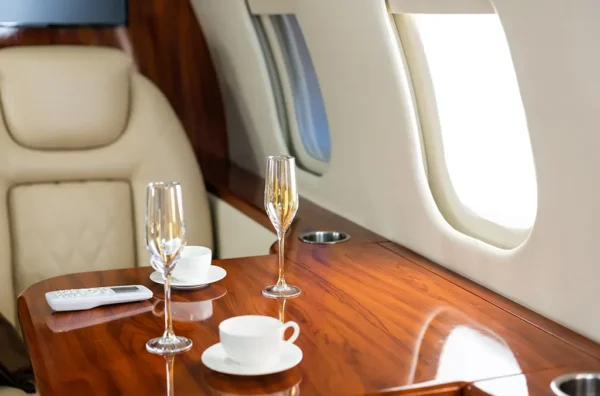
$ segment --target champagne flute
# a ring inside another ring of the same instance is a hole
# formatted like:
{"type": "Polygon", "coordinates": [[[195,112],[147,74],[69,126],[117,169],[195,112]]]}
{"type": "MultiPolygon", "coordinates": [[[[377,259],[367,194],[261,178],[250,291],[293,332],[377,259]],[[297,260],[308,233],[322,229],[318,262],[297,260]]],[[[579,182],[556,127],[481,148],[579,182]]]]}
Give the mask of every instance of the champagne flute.
{"type": "Polygon", "coordinates": [[[178,182],[158,182],[147,185],[146,241],[148,250],[151,255],[151,262],[153,267],[163,274],[165,304],[165,330],[162,337],[152,339],[146,344],[146,348],[149,352],[162,355],[188,351],[192,346],[192,340],[174,334],[172,324],[171,297],[171,274],[186,243],[186,233],[183,213],[181,187],[178,182]]]}
{"type": "Polygon", "coordinates": [[[267,160],[264,203],[267,214],[277,233],[279,250],[278,259],[279,271],[276,285],[266,287],[262,291],[263,295],[270,298],[293,297],[297,296],[302,292],[299,288],[286,283],[284,275],[284,243],[285,233],[291,224],[298,209],[299,199],[296,185],[295,170],[295,159],[291,156],[270,156],[267,160]]]}

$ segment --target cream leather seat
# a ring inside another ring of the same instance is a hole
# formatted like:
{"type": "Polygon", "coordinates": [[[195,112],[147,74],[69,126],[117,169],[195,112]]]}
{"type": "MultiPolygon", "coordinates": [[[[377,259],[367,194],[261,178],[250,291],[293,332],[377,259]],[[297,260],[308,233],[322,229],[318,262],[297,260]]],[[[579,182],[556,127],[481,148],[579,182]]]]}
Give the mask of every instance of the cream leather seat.
{"type": "Polygon", "coordinates": [[[19,389],[13,388],[4,387],[0,387],[0,396],[25,396],[29,394],[19,389]]]}
{"type": "Polygon", "coordinates": [[[188,243],[212,247],[211,221],[203,179],[192,149],[181,125],[166,99],[151,82],[133,70],[131,61],[125,54],[113,49],[90,47],[45,46],[41,47],[19,47],[0,50],[0,98],[2,109],[0,128],[0,196],[4,197],[6,204],[0,206],[0,310],[12,324],[16,322],[16,296],[31,284],[46,278],[68,273],[148,265],[144,234],[146,183],[158,180],[176,180],[182,183],[188,243]]]}

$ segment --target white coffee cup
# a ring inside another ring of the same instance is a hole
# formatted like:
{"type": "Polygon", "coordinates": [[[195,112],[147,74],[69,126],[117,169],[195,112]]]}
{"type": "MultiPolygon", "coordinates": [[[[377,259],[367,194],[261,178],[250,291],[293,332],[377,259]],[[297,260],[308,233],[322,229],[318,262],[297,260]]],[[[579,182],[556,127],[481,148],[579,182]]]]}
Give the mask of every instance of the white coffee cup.
{"type": "Polygon", "coordinates": [[[284,323],[273,317],[256,315],[244,315],[230,318],[220,323],[219,327],[220,341],[227,355],[233,360],[243,365],[260,366],[267,365],[275,362],[279,359],[281,349],[283,342],[294,343],[298,337],[300,332],[298,324],[292,321],[284,323]],[[288,340],[283,340],[285,330],[291,327],[295,331],[288,340]]]}
{"type": "Polygon", "coordinates": [[[202,281],[206,276],[211,266],[212,250],[206,247],[200,246],[185,246],[180,255],[180,257],[175,266],[171,274],[180,281],[192,283],[198,281],[202,281]]]}

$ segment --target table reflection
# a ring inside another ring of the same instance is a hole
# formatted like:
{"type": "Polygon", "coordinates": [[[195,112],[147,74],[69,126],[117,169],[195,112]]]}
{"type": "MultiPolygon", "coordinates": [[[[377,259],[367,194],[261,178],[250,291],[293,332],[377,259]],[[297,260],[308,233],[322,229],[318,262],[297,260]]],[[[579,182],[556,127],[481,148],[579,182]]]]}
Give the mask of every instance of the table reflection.
{"type": "Polygon", "coordinates": [[[302,380],[302,376],[299,369],[295,368],[285,372],[262,377],[238,377],[221,374],[214,372],[207,372],[204,376],[204,381],[209,387],[212,395],[227,396],[247,395],[290,396],[300,395],[300,384],[302,380]]]}
{"type": "MultiPolygon", "coordinates": [[[[517,359],[504,339],[488,328],[476,322],[462,312],[450,307],[443,307],[434,312],[425,323],[418,338],[408,384],[413,384],[430,382],[441,383],[460,381],[470,381],[483,378],[489,378],[519,374],[522,370],[517,359]],[[433,381],[430,374],[418,367],[420,363],[430,361],[432,356],[438,359],[437,367],[433,381]]],[[[528,395],[527,384],[524,376],[520,376],[511,382],[509,395],[528,395]]]]}
{"type": "Polygon", "coordinates": [[[47,318],[47,324],[51,331],[56,333],[76,330],[96,325],[142,314],[153,310],[153,305],[148,301],[111,305],[88,310],[73,312],[54,312],[47,318]]]}
{"type": "MultiPolygon", "coordinates": [[[[227,289],[225,287],[218,285],[214,285],[212,292],[207,296],[200,296],[198,300],[194,301],[178,301],[174,299],[171,303],[172,317],[174,322],[197,322],[209,319],[213,314],[213,301],[223,297],[227,293],[227,289]]],[[[155,316],[164,316],[164,300],[159,298],[155,298],[152,304],[152,311],[155,316]]]]}

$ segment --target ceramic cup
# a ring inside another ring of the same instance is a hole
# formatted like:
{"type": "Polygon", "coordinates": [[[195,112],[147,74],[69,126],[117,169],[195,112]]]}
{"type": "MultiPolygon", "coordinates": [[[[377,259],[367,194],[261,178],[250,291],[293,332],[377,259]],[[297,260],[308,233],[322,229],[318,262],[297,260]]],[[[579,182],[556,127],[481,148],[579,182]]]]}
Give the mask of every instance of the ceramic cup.
{"type": "Polygon", "coordinates": [[[298,338],[300,331],[298,324],[296,322],[290,321],[284,324],[277,319],[269,316],[251,315],[239,316],[230,318],[220,323],[219,327],[220,341],[227,355],[233,360],[243,365],[261,366],[270,364],[275,362],[279,359],[281,347],[283,342],[288,342],[293,343],[298,338]],[[293,328],[294,332],[288,340],[283,340],[285,330],[289,328],[293,328]]]}
{"type": "Polygon", "coordinates": [[[206,247],[198,246],[185,246],[175,267],[172,272],[173,277],[182,282],[191,283],[201,282],[206,276],[211,266],[212,250],[206,247]]]}

